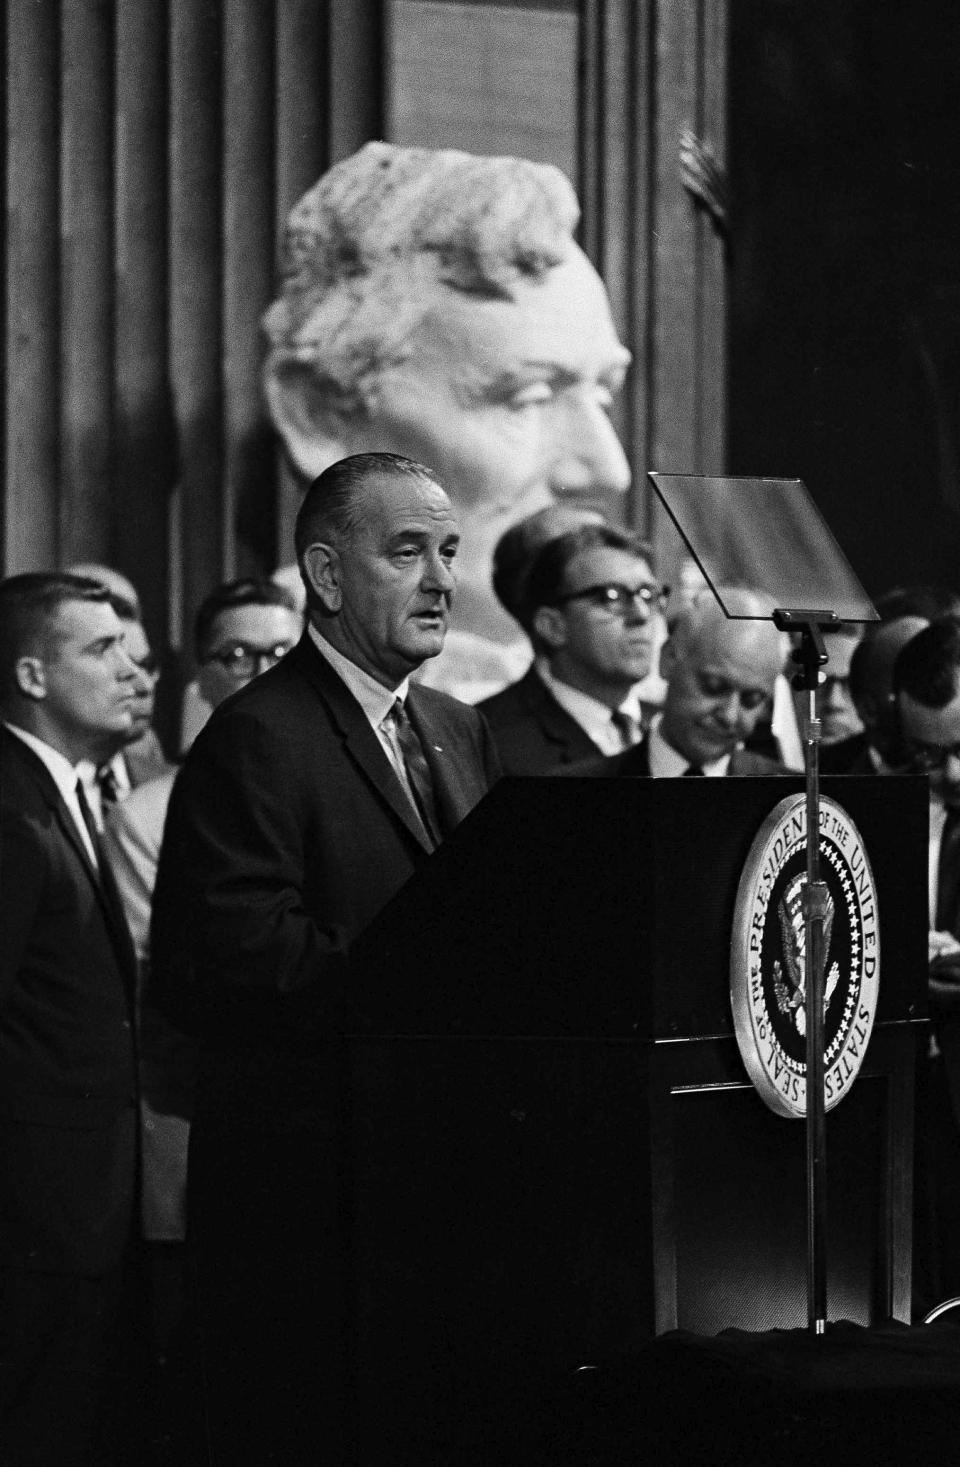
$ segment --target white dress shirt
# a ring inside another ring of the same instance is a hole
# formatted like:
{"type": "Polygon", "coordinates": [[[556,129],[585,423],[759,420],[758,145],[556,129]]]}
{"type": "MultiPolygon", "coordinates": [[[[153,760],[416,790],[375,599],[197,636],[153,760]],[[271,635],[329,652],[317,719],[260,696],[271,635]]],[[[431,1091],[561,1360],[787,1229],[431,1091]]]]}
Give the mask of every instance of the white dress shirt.
{"type": "Polygon", "coordinates": [[[412,802],[416,805],[402,753],[396,740],[396,731],[393,722],[388,716],[397,700],[405,702],[409,688],[409,678],[405,678],[392,692],[333,647],[310,622],[308,626],[308,633],[316,648],[344,683],[360,705],[391,764],[412,802]]]}
{"type": "Polygon", "coordinates": [[[79,761],[76,767],[77,773],[83,784],[85,796],[98,830],[102,833],[105,826],[105,813],[101,787],[98,777],[100,771],[107,767],[112,773],[116,784],[118,801],[126,798],[131,789],[131,782],[122,753],[118,753],[105,765],[98,765],[87,759],[79,761]]]}
{"type": "MultiPolygon", "coordinates": [[[[657,715],[651,726],[648,737],[648,751],[651,776],[656,778],[673,777],[682,777],[690,766],[691,762],[687,757],[679,753],[665,740],[660,732],[661,715],[657,715]]],[[[731,756],[727,754],[709,764],[705,763],[700,765],[705,775],[711,777],[723,777],[727,774],[731,756]]]]}
{"type": "Polygon", "coordinates": [[[623,752],[624,744],[621,733],[613,721],[613,712],[625,714],[631,721],[635,730],[633,742],[638,742],[641,736],[641,708],[637,691],[633,688],[617,709],[613,710],[606,704],[556,678],[552,673],[546,658],[539,657],[535,659],[536,672],[553,697],[580,726],[602,753],[609,755],[623,752]]]}

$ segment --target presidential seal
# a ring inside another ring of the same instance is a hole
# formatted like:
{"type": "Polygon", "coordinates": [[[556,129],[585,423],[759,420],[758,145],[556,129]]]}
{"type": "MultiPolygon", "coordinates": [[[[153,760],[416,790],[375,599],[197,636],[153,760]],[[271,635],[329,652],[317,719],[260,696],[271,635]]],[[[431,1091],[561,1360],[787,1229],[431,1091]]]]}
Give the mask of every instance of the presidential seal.
{"type": "MultiPolygon", "coordinates": [[[[767,817],[754,840],[739,883],[731,945],[731,1000],[738,1046],[750,1078],[765,1103],[778,1114],[798,1118],[806,1115],[806,1054],[805,932],[802,907],[806,875],[806,802],[803,794],[781,800],[767,817]]],[[[833,799],[820,799],[820,865],[827,896],[824,924],[824,1075],[825,1109],[830,1110],[849,1091],[862,1063],[876,1014],[880,960],[876,888],[866,849],[852,820],[833,799]]]]}

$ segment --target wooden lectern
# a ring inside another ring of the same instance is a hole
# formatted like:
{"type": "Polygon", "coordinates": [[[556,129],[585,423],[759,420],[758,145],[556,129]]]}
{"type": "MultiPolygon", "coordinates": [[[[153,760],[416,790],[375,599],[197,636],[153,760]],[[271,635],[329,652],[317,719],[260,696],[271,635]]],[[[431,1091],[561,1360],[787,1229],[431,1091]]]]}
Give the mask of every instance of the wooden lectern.
{"type": "MultiPolygon", "coordinates": [[[[677,1327],[709,1335],[731,1325],[753,1330],[800,1327],[806,1319],[803,1125],[772,1114],[752,1089],[738,1054],[729,1002],[729,943],[738,881],[754,835],[776,802],[803,789],[802,779],[581,780],[504,780],[381,915],[361,944],[352,1029],[344,1054],[345,1321],[362,1460],[492,1460],[499,1434],[551,1380],[677,1327]]],[[[910,1317],[913,1052],[925,1011],[927,907],[927,785],[923,779],[825,779],[823,790],[848,810],[868,849],[880,900],[881,984],[876,1024],[859,1082],[828,1118],[829,1315],[863,1324],[910,1317]]]]}

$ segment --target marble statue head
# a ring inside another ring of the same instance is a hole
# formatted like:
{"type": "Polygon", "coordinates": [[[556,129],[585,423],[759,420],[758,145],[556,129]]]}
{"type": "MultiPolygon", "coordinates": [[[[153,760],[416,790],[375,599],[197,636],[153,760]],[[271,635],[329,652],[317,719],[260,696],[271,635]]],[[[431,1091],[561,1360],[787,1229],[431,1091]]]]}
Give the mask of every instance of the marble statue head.
{"type": "Polygon", "coordinates": [[[422,461],[435,470],[451,496],[463,531],[457,600],[461,626],[503,642],[516,635],[489,586],[492,548],[508,526],[560,498],[588,502],[627,488],[631,474],[607,412],[631,359],[617,337],[603,283],[573,237],[579,211],[572,187],[559,169],[522,160],[372,143],[329,170],[292,210],[286,228],[280,293],[263,318],[268,343],[264,381],[270,412],[294,466],[308,482],[338,458],[361,452],[390,451],[422,461]]]}

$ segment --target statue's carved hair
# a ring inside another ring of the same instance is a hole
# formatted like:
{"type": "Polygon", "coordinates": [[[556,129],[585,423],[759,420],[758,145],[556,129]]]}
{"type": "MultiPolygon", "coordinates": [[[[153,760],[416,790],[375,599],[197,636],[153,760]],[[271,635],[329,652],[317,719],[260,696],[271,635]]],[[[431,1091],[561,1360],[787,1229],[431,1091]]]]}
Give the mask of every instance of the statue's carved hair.
{"type": "Polygon", "coordinates": [[[464,294],[509,301],[519,280],[537,278],[564,260],[580,213],[571,184],[556,167],[513,158],[480,157],[453,150],[426,150],[375,142],[330,169],[290,212],[281,257],[281,292],[262,319],[269,345],[265,369],[268,390],[293,386],[313,399],[307,409],[317,419],[342,419],[362,408],[367,383],[384,367],[403,359],[413,329],[434,297],[436,281],[464,294]]]}

